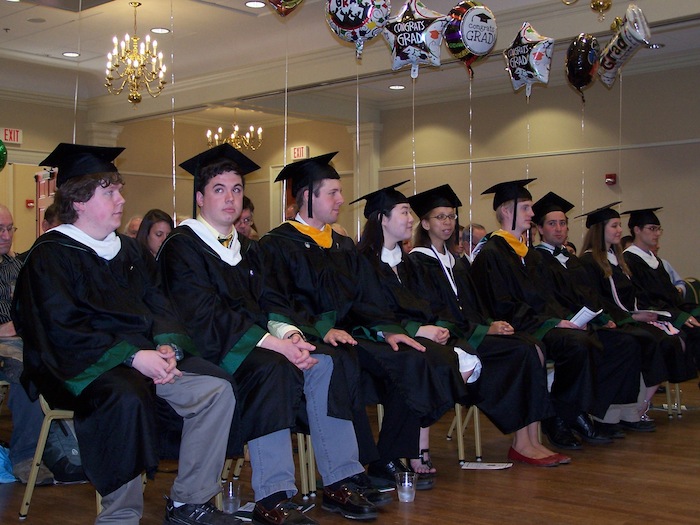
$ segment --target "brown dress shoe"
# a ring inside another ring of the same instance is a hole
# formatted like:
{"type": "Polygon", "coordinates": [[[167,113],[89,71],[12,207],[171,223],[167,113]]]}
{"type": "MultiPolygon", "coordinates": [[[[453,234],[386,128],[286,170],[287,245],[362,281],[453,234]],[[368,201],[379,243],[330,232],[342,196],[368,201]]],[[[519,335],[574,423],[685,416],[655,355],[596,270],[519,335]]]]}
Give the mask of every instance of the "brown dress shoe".
{"type": "Polygon", "coordinates": [[[306,515],[299,511],[297,505],[291,501],[286,500],[279,503],[271,509],[266,509],[260,502],[256,503],[253,513],[252,522],[257,525],[319,525],[319,523],[306,515]]]}

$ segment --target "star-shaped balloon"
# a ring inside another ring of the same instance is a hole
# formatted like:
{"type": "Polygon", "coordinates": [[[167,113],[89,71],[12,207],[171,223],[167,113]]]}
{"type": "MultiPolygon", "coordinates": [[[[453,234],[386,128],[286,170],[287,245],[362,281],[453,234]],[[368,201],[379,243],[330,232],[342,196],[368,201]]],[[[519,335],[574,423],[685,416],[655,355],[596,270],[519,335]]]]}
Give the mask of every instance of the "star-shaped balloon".
{"type": "Polygon", "coordinates": [[[397,16],[390,18],[383,33],[391,49],[393,59],[392,70],[398,70],[407,65],[411,65],[411,78],[417,78],[419,64],[440,66],[440,47],[443,37],[443,32],[448,20],[446,16],[429,9],[418,0],[408,0],[402,7],[397,16]]]}
{"type": "Polygon", "coordinates": [[[554,39],[542,36],[533,28],[529,22],[525,22],[519,32],[511,46],[502,52],[506,61],[506,69],[509,73],[514,90],[518,91],[521,87],[526,86],[526,97],[530,97],[532,84],[539,82],[547,85],[553,50],[554,39]]]}

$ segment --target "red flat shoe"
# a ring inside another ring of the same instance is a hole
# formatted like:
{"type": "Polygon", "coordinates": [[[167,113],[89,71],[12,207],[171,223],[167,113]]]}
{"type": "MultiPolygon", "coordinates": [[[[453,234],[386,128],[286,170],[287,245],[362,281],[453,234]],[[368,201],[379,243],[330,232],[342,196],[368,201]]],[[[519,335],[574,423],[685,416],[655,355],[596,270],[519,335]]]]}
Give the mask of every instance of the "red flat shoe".
{"type": "Polygon", "coordinates": [[[536,466],[547,467],[552,467],[560,465],[559,455],[557,454],[543,458],[531,458],[523,455],[518,452],[511,446],[508,452],[508,459],[536,466]]]}
{"type": "Polygon", "coordinates": [[[551,458],[555,458],[557,459],[559,464],[570,464],[572,461],[571,457],[562,454],[556,453],[549,457],[551,458]]]}

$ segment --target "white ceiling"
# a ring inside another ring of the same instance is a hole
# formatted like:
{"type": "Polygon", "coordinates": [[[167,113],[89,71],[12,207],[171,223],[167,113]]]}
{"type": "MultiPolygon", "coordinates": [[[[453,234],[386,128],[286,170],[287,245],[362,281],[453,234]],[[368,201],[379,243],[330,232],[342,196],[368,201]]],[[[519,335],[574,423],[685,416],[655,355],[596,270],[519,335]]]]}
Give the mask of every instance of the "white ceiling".
{"type": "MultiPolygon", "coordinates": [[[[361,62],[354,59],[354,46],[338,39],[325,22],[326,0],[304,0],[291,15],[280,17],[271,6],[254,12],[244,7],[244,0],[144,0],[138,11],[138,35],[143,37],[151,27],[170,27],[172,34],[158,36],[159,48],[165,52],[169,84],[159,99],[145,99],[135,111],[128,111],[126,97],[108,95],[103,85],[106,56],[113,36],[133,32],[133,10],[126,0],[116,0],[80,11],[80,0],[44,0],[55,5],[73,3],[78,13],[22,1],[18,3],[0,0],[0,92],[6,98],[12,95],[55,97],[57,101],[74,102],[89,110],[92,122],[122,122],[177,113],[190,120],[217,126],[232,120],[233,107],[239,107],[237,120],[245,125],[247,119],[266,125],[285,114],[285,89],[289,118],[313,118],[348,123],[355,122],[358,96],[363,120],[374,120],[381,108],[410,106],[415,97],[416,104],[467,97],[469,83],[465,68],[443,48],[441,68],[423,67],[413,87],[407,69],[391,73],[391,54],[381,36],[367,43],[361,62]],[[403,92],[389,92],[388,84],[405,83],[403,92]],[[62,58],[62,51],[79,51],[79,59],[62,58]]],[[[500,52],[511,43],[522,22],[528,21],[542,34],[556,39],[550,83],[564,83],[565,53],[571,39],[581,31],[598,34],[603,45],[610,39],[610,21],[623,14],[628,2],[616,0],[602,23],[584,0],[567,7],[559,0],[493,0],[484,3],[495,13],[500,37],[491,56],[474,66],[473,95],[512,91],[500,52]]],[[[700,64],[700,2],[696,0],[637,0],[652,28],[652,41],[666,44],[662,50],[640,50],[631,60],[625,71],[657,70],[682,63],[700,64]]],[[[457,0],[424,0],[430,9],[447,14],[457,0]]],[[[395,0],[392,13],[401,5],[395,0]]]]}

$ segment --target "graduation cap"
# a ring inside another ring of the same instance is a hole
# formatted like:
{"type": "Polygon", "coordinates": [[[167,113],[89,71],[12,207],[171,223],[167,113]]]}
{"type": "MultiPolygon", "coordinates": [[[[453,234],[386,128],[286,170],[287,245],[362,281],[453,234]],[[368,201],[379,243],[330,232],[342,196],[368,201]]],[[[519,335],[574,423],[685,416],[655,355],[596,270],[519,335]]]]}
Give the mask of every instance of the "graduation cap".
{"type": "Polygon", "coordinates": [[[448,183],[441,186],[419,193],[408,198],[408,201],[416,215],[420,218],[424,216],[433,209],[439,207],[446,207],[457,208],[463,204],[448,183]]]}
{"type": "Polygon", "coordinates": [[[476,18],[478,18],[481,23],[487,23],[491,18],[488,14],[484,13],[478,13],[471,19],[476,18]]]}
{"type": "Polygon", "coordinates": [[[548,213],[556,211],[562,212],[565,214],[575,207],[574,205],[560,196],[553,192],[549,192],[535,203],[532,206],[534,214],[533,221],[538,224],[545,218],[548,213]]]}
{"type": "Polygon", "coordinates": [[[502,204],[511,200],[515,201],[516,205],[513,210],[513,218],[512,229],[515,229],[517,212],[517,200],[532,200],[532,196],[525,186],[537,179],[535,177],[530,179],[525,179],[510,181],[499,183],[483,191],[481,194],[484,195],[494,193],[493,204],[493,210],[496,210],[502,204]]]}
{"type": "Polygon", "coordinates": [[[589,228],[594,225],[613,218],[619,218],[620,214],[615,210],[611,208],[621,203],[621,201],[617,201],[592,211],[576,216],[576,218],[586,217],[586,227],[589,228]]]}
{"type": "Polygon", "coordinates": [[[330,160],[338,153],[337,151],[306,159],[305,159],[288,164],[281,170],[274,182],[279,182],[285,180],[289,180],[291,184],[292,193],[295,197],[301,189],[308,187],[308,217],[312,218],[312,209],[313,183],[321,181],[325,179],[341,179],[338,173],[333,167],[329,165],[330,160]]]}
{"type": "Polygon", "coordinates": [[[366,200],[364,211],[365,218],[368,218],[374,212],[393,209],[397,204],[409,202],[407,197],[403,194],[395,189],[409,181],[408,179],[365,195],[349,203],[353,204],[362,200],[366,200]]]}
{"type": "Polygon", "coordinates": [[[661,207],[656,207],[654,208],[633,210],[622,212],[621,215],[630,214],[628,225],[631,232],[635,226],[641,228],[646,225],[660,225],[661,224],[655,212],[663,208],[661,207]]]}
{"type": "MultiPolygon", "coordinates": [[[[242,177],[260,168],[258,165],[234,147],[227,143],[223,143],[198,154],[178,165],[197,179],[202,169],[210,165],[223,161],[229,161],[236,166],[236,173],[242,177]]],[[[193,217],[196,217],[196,190],[193,193],[193,217]]],[[[195,181],[195,188],[198,186],[195,181]]]]}
{"type": "Polygon", "coordinates": [[[98,173],[113,173],[118,171],[112,161],[126,148],[120,147],[109,147],[93,146],[65,143],[60,143],[39,165],[58,169],[56,185],[59,187],[71,178],[98,173]]]}

